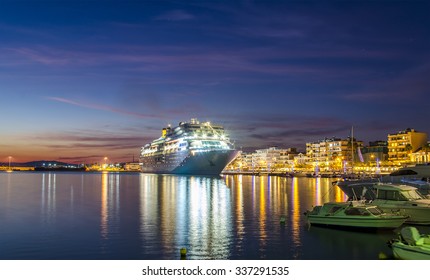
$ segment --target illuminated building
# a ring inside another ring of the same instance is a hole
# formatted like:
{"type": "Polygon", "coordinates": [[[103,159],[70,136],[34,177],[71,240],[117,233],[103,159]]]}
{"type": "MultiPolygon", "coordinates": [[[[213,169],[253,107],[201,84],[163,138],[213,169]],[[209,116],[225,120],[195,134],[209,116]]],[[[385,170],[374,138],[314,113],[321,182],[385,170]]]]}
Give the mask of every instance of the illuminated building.
{"type": "Polygon", "coordinates": [[[394,134],[388,134],[388,160],[395,163],[406,163],[412,161],[411,154],[417,152],[421,148],[427,145],[428,138],[427,133],[415,131],[414,129],[407,129],[394,134]]]}
{"type": "Polygon", "coordinates": [[[357,148],[361,148],[363,145],[363,141],[356,141],[356,139],[351,139],[351,137],[344,139],[337,138],[333,137],[334,138],[326,138],[320,141],[310,142],[306,143],[306,155],[311,163],[315,165],[324,166],[327,170],[334,169],[340,169],[342,165],[346,162],[356,161],[360,159],[358,159],[357,148]]]}
{"type": "Polygon", "coordinates": [[[253,154],[253,161],[255,166],[261,171],[265,172],[284,171],[283,169],[287,167],[287,165],[291,165],[293,163],[294,157],[297,153],[295,148],[285,149],[280,149],[276,147],[271,147],[269,148],[256,150],[253,154]]]}
{"type": "Polygon", "coordinates": [[[430,147],[427,143],[427,146],[420,148],[416,152],[412,153],[411,154],[411,160],[412,162],[421,164],[422,163],[429,163],[430,161],[430,147]]]}
{"type": "Polygon", "coordinates": [[[386,141],[372,141],[374,142],[369,142],[369,145],[361,149],[362,154],[364,163],[375,163],[378,161],[386,161],[388,158],[388,145],[386,141]]]}
{"type": "Polygon", "coordinates": [[[288,168],[294,164],[294,157],[298,154],[295,148],[291,148],[283,149],[276,147],[272,147],[265,149],[259,149],[252,153],[241,153],[232,164],[229,169],[239,169],[236,167],[240,166],[240,171],[249,172],[285,172],[288,168]]]}

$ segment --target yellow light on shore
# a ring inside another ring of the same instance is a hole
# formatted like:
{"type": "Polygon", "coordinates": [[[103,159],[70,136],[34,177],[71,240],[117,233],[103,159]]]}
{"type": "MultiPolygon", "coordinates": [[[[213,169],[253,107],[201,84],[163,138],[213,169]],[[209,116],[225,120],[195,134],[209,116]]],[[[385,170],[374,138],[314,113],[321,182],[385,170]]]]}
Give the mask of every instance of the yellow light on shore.
{"type": "Polygon", "coordinates": [[[104,163],[105,161],[103,169],[106,169],[107,167],[107,163],[108,157],[104,157],[104,163]]]}

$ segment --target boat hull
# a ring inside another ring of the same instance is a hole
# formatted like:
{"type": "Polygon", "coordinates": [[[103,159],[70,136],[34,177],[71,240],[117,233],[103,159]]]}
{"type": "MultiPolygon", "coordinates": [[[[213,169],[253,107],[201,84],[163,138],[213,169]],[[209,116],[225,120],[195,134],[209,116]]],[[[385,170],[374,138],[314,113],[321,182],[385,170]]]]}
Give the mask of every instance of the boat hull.
{"type": "Polygon", "coordinates": [[[237,155],[239,151],[233,150],[213,150],[211,151],[201,151],[199,152],[185,151],[163,156],[162,158],[148,157],[141,160],[142,168],[141,166],[141,171],[145,173],[168,174],[195,175],[220,175],[223,170],[237,155]]]}
{"type": "Polygon", "coordinates": [[[376,201],[371,202],[372,205],[376,205],[382,209],[386,212],[398,212],[404,215],[410,217],[404,222],[407,224],[430,225],[430,207],[426,206],[419,207],[418,204],[411,203],[413,204],[407,205],[391,204],[384,201],[374,200],[376,201]]]}
{"type": "Polygon", "coordinates": [[[377,228],[381,229],[385,228],[388,229],[392,229],[400,227],[405,221],[405,217],[399,216],[389,217],[385,218],[363,217],[330,216],[312,215],[307,215],[308,222],[312,225],[334,226],[343,227],[370,228],[377,228]]]}
{"type": "Polygon", "coordinates": [[[401,242],[395,242],[391,244],[393,252],[393,254],[396,259],[411,260],[430,260],[430,247],[429,245],[417,246],[408,245],[401,242]]]}

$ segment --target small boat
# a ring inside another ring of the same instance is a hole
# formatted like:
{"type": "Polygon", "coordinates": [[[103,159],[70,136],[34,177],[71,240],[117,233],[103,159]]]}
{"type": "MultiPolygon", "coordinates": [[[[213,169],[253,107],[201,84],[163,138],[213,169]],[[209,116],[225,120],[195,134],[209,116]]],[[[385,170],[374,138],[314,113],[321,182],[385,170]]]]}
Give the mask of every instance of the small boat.
{"type": "Polygon", "coordinates": [[[405,222],[408,224],[413,224],[430,225],[430,200],[419,192],[417,188],[411,186],[399,184],[374,184],[374,188],[376,192],[376,197],[368,204],[379,206],[384,211],[388,212],[399,211],[404,215],[409,216],[409,219],[405,222]]]}
{"type": "Polygon", "coordinates": [[[378,206],[366,204],[360,201],[349,201],[347,202],[328,202],[320,206],[316,206],[310,211],[305,212],[305,215],[309,224],[314,225],[334,226],[343,227],[350,227],[366,229],[392,229],[400,227],[409,217],[396,213],[384,213],[378,206]]]}
{"type": "MultiPolygon", "coordinates": [[[[379,206],[384,212],[395,212],[399,211],[404,215],[410,218],[405,222],[408,224],[413,224],[430,225],[430,199],[426,196],[422,195],[420,191],[417,188],[410,185],[385,183],[373,183],[359,183],[356,185],[353,197],[367,200],[369,204],[379,206]],[[355,194],[361,192],[361,196],[355,194]]],[[[350,199],[352,198],[347,194],[350,199]]]]}
{"type": "MultiPolygon", "coordinates": [[[[430,195],[430,164],[419,164],[412,166],[407,166],[399,169],[393,172],[388,175],[382,176],[353,179],[344,178],[344,180],[339,180],[332,183],[339,187],[348,197],[352,198],[361,193],[363,188],[363,187],[370,188],[376,183],[387,183],[409,185],[417,188],[419,192],[425,195],[430,195]]],[[[371,196],[371,191],[366,194],[366,199],[373,199],[371,196]]]]}
{"type": "Polygon", "coordinates": [[[398,239],[391,240],[388,245],[392,248],[393,254],[396,259],[411,260],[430,260],[430,235],[424,235],[420,234],[418,230],[414,227],[404,227],[400,232],[398,239]]]}

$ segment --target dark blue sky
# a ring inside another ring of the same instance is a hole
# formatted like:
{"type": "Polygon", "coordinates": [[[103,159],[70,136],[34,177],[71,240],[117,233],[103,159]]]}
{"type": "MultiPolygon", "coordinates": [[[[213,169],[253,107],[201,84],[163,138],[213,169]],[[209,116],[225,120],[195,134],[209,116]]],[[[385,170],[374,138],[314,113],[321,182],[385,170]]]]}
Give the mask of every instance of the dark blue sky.
{"type": "Polygon", "coordinates": [[[34,1],[1,1],[0,18],[0,109],[3,116],[0,120],[0,162],[11,155],[15,160],[46,159],[82,162],[99,161],[107,155],[112,161],[129,160],[138,155],[140,146],[159,136],[162,126],[196,118],[223,124],[238,147],[252,149],[272,146],[304,148],[305,143],[327,137],[347,137],[354,125],[354,136],[362,141],[387,140],[387,135],[409,127],[429,133],[430,67],[430,2],[425,1],[34,1]]]}

